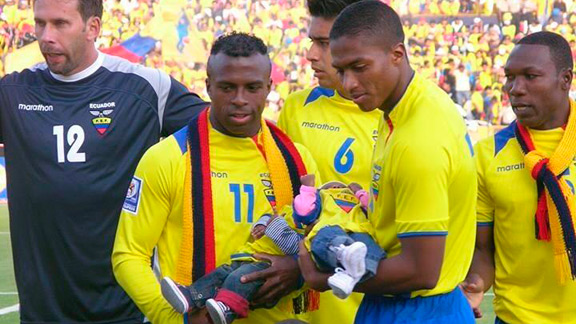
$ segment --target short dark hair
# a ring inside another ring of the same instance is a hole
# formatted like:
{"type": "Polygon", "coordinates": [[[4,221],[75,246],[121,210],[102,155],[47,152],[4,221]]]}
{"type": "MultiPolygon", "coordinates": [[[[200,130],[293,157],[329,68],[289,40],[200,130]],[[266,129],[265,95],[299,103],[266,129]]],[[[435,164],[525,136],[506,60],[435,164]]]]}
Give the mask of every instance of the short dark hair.
{"type": "Polygon", "coordinates": [[[402,23],[397,13],[389,6],[377,0],[365,0],[350,5],[341,12],[334,23],[330,33],[330,40],[335,40],[344,36],[349,36],[368,35],[381,40],[386,46],[390,47],[404,42],[404,35],[402,23]]]}
{"type": "Polygon", "coordinates": [[[311,16],[315,17],[328,18],[328,19],[335,18],[339,15],[342,10],[348,6],[361,0],[308,0],[307,5],[311,16]]]}
{"type": "Polygon", "coordinates": [[[254,35],[238,32],[232,32],[221,36],[214,42],[210,52],[210,56],[217,55],[215,54],[223,53],[231,57],[248,57],[254,54],[268,55],[268,49],[262,40],[254,35]]]}
{"type": "Polygon", "coordinates": [[[552,60],[558,72],[564,69],[573,70],[573,60],[570,46],[566,39],[560,35],[552,32],[545,31],[541,31],[526,36],[519,41],[518,41],[517,45],[542,45],[548,47],[549,49],[552,60]]]}
{"type": "Polygon", "coordinates": [[[85,22],[91,17],[95,16],[101,19],[103,14],[103,0],[78,0],[78,10],[84,22],[85,22]]]}

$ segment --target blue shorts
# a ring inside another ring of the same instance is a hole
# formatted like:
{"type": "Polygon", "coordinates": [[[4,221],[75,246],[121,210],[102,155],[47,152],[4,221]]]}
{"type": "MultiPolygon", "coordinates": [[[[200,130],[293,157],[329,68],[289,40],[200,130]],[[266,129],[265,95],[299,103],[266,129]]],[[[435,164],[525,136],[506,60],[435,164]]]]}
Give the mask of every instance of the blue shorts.
{"type": "Polygon", "coordinates": [[[410,323],[429,324],[475,324],[473,312],[467,300],[459,288],[455,288],[452,292],[440,295],[425,297],[406,298],[400,297],[390,297],[370,295],[365,295],[355,318],[355,324],[375,324],[379,323],[394,324],[406,324],[410,323]]]}

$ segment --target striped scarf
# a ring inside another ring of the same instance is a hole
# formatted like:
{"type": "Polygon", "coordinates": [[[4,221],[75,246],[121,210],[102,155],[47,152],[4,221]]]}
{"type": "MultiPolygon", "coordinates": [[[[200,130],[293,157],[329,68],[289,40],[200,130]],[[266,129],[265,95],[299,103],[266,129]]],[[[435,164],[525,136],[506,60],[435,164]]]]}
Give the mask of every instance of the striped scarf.
{"type": "Polygon", "coordinates": [[[554,253],[554,263],[559,282],[563,285],[566,281],[576,279],[576,232],[575,228],[576,210],[576,203],[575,196],[566,180],[562,175],[571,165],[576,154],[576,120],[575,103],[570,100],[570,116],[564,134],[557,148],[549,159],[541,152],[537,151],[527,129],[517,121],[515,131],[516,137],[525,155],[524,159],[527,169],[531,171],[532,177],[536,180],[538,195],[538,200],[535,218],[536,228],[536,236],[538,240],[552,241],[554,253]]]}
{"type": "MultiPolygon", "coordinates": [[[[215,269],[216,263],[214,221],[210,165],[209,108],[190,121],[188,128],[187,151],[190,157],[189,161],[186,165],[186,172],[184,190],[182,233],[182,242],[176,270],[176,280],[181,284],[188,285],[215,269]]],[[[262,120],[262,127],[263,147],[276,199],[276,205],[278,209],[292,203],[293,198],[297,195],[300,185],[300,176],[306,175],[306,169],[300,155],[291,140],[280,130],[270,122],[262,120]]]]}

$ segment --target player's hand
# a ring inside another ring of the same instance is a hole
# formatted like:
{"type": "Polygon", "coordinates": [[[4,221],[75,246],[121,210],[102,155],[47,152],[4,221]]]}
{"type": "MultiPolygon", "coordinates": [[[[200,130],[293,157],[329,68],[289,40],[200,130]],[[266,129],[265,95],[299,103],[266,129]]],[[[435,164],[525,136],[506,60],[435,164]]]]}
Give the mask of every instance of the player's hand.
{"type": "Polygon", "coordinates": [[[261,238],[265,234],[266,226],[262,225],[255,225],[251,232],[252,237],[256,240],[261,238]]]}
{"type": "Polygon", "coordinates": [[[351,182],[348,186],[349,189],[354,193],[356,193],[358,191],[363,190],[362,186],[357,183],[353,182],[351,182]]]}
{"type": "Polygon", "coordinates": [[[196,312],[188,314],[188,323],[193,324],[212,324],[207,311],[206,308],[202,308],[204,309],[201,309],[196,312]]]}
{"type": "Polygon", "coordinates": [[[330,275],[319,271],[316,266],[310,254],[306,248],[304,244],[304,239],[300,243],[298,263],[299,263],[301,273],[309,287],[315,290],[320,291],[325,291],[329,289],[328,285],[327,280],[330,275]]]}
{"type": "Polygon", "coordinates": [[[480,275],[472,273],[474,274],[469,274],[465,281],[459,285],[468,301],[474,312],[475,318],[482,318],[482,313],[480,309],[480,305],[483,299],[484,293],[484,282],[480,275]]]}
{"type": "Polygon", "coordinates": [[[318,222],[318,220],[315,220],[314,222],[309,225],[307,225],[305,229],[305,234],[303,235],[307,236],[312,230],[318,222]]]}
{"type": "Polygon", "coordinates": [[[266,254],[254,254],[253,256],[257,259],[270,262],[271,266],[264,270],[244,275],[241,279],[241,282],[244,283],[259,280],[264,280],[265,282],[256,294],[252,302],[253,305],[267,304],[276,301],[282,297],[297,289],[300,278],[300,273],[297,261],[291,256],[278,256],[266,254]]]}
{"type": "Polygon", "coordinates": [[[311,187],[315,187],[315,175],[313,174],[308,174],[300,177],[301,184],[307,186],[311,187]]]}

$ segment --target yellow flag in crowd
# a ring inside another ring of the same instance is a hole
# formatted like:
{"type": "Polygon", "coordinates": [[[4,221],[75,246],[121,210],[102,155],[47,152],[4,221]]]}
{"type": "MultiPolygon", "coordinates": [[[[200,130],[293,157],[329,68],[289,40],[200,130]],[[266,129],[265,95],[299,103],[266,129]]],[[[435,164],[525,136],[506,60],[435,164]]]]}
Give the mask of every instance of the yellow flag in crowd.
{"type": "Polygon", "coordinates": [[[18,72],[42,62],[44,62],[44,59],[41,53],[37,42],[34,42],[14,51],[6,56],[5,61],[5,73],[8,74],[14,72],[18,72]]]}

